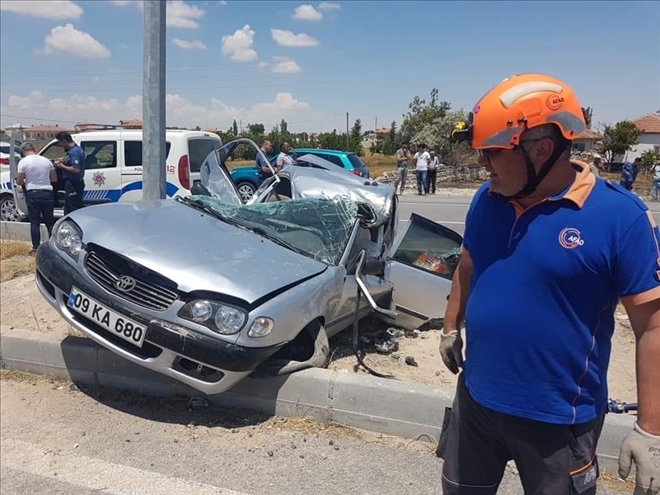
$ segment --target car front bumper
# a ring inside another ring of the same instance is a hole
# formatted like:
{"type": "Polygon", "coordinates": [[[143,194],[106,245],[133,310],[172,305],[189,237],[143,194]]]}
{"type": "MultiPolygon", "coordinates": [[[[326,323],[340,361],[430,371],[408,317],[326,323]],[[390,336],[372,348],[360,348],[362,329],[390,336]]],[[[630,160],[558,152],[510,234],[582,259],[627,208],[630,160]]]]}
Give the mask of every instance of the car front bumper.
{"type": "Polygon", "coordinates": [[[178,380],[208,395],[221,393],[229,389],[253,372],[256,368],[279,350],[285,344],[266,347],[244,347],[202,334],[174,323],[150,317],[139,313],[123,304],[121,299],[109,293],[86,274],[80,265],[67,261],[51,241],[41,245],[36,254],[36,284],[41,294],[62,316],[72,326],[100,345],[132,362],[178,380]],[[123,340],[68,307],[67,303],[72,287],[78,288],[108,308],[141,324],[146,328],[146,338],[141,348],[123,340]]]}

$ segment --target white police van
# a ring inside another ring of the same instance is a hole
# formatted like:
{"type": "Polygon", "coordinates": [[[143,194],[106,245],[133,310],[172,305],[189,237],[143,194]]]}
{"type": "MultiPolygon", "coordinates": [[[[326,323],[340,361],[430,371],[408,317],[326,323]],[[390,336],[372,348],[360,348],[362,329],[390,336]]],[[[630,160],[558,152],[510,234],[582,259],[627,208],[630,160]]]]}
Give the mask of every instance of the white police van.
{"type": "MultiPolygon", "coordinates": [[[[124,201],[136,201],[142,199],[142,130],[113,128],[106,130],[97,130],[71,134],[73,140],[83,148],[86,156],[85,187],[83,198],[85,205],[90,205],[124,201]]],[[[201,131],[167,129],[166,134],[166,194],[168,198],[189,194],[194,180],[198,179],[201,164],[208,153],[222,145],[220,137],[216,133],[201,131]]],[[[2,171],[0,177],[0,221],[20,221],[28,215],[23,188],[14,186],[17,172],[17,162],[11,159],[10,170],[2,171]]],[[[53,161],[63,158],[65,151],[54,140],[43,147],[39,154],[53,161]]],[[[55,216],[63,215],[64,191],[58,189],[55,216]]],[[[16,150],[20,150],[21,140],[11,137],[12,145],[16,150]]]]}

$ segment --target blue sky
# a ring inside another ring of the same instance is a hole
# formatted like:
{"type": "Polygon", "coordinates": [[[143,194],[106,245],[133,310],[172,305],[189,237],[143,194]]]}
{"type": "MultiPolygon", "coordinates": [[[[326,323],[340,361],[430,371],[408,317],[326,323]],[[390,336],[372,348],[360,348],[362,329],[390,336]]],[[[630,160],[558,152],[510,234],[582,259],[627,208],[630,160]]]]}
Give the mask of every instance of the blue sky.
{"type": "MultiPolygon", "coordinates": [[[[268,128],[285,118],[293,131],[322,131],[345,128],[346,111],[351,121],[361,117],[364,129],[399,121],[415,94],[427,98],[433,87],[455,108],[470,108],[489,87],[512,73],[538,71],[564,79],[579,95],[582,105],[594,107],[594,122],[610,123],[660,110],[660,2],[577,1],[529,2],[465,1],[461,2],[345,1],[336,2],[222,1],[184,2],[168,2],[167,55],[168,125],[228,128],[232,120],[264,123],[268,128]]],[[[90,122],[115,123],[120,119],[141,118],[142,68],[142,13],[137,2],[89,1],[3,2],[0,20],[0,125],[90,122]]]]}

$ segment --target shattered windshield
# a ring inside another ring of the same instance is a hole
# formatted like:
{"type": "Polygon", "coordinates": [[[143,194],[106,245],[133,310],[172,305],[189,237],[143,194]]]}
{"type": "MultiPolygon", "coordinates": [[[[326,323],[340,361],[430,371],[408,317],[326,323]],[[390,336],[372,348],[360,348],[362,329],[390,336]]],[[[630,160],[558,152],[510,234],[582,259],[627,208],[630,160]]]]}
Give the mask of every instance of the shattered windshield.
{"type": "Polygon", "coordinates": [[[189,196],[187,200],[205,208],[227,222],[246,228],[292,250],[326,264],[336,265],[341,258],[357,218],[357,204],[347,197],[339,196],[330,199],[324,198],[310,198],[245,205],[234,205],[209,196],[189,196]]]}

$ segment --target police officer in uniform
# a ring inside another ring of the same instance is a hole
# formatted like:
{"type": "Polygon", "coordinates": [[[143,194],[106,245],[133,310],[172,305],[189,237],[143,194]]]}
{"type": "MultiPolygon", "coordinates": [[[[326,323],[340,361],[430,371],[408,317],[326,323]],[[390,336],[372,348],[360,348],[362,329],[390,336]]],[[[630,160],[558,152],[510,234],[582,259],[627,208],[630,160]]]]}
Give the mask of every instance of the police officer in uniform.
{"type": "Polygon", "coordinates": [[[68,132],[62,131],[55,136],[59,145],[67,152],[64,161],[56,161],[57,168],[62,171],[62,178],[64,182],[65,196],[64,215],[83,207],[84,178],[85,170],[85,157],[84,150],[77,144],[73,140],[72,136],[68,132]]]}

